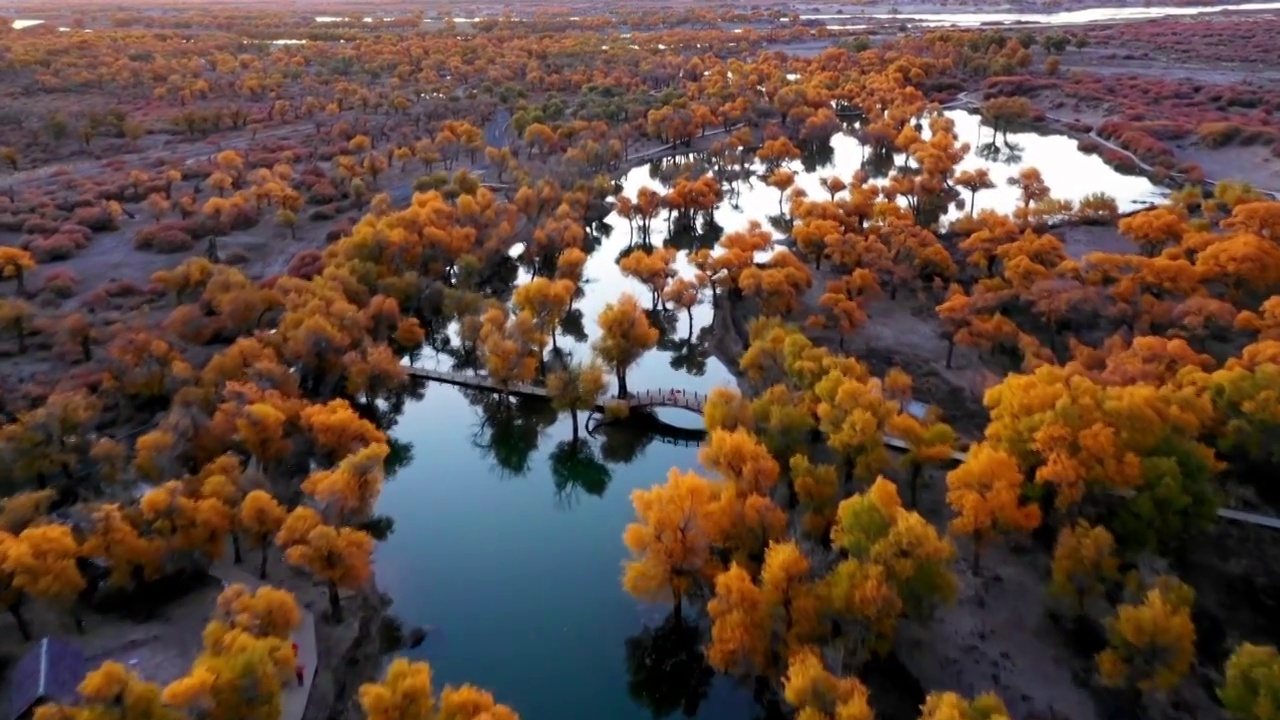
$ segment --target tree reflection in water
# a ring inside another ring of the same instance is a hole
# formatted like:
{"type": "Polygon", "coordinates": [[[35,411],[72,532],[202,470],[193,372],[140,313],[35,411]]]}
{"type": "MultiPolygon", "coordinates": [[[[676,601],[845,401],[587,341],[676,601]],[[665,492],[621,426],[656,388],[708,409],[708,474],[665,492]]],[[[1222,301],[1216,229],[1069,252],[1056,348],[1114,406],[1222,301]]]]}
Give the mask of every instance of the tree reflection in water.
{"type": "Polygon", "coordinates": [[[499,474],[505,477],[525,475],[531,467],[531,458],[545,429],[555,422],[557,415],[549,403],[537,398],[512,397],[496,393],[473,390],[464,392],[473,406],[478,409],[479,421],[473,435],[473,445],[490,457],[499,474]]]}
{"type": "Polygon", "coordinates": [[[679,711],[686,717],[694,717],[707,696],[714,673],[706,661],[702,649],[702,634],[697,624],[680,621],[671,613],[660,626],[645,628],[625,641],[625,652],[628,676],[628,692],[637,703],[649,709],[654,718],[663,718],[679,711]]]}
{"type": "Polygon", "coordinates": [[[549,457],[556,497],[557,505],[565,509],[572,508],[579,501],[579,492],[584,492],[590,496],[602,497],[612,479],[611,470],[599,458],[591,441],[585,438],[579,438],[562,441],[556,444],[549,457]]]}
{"type": "Polygon", "coordinates": [[[603,425],[593,432],[602,438],[600,452],[604,461],[613,464],[626,464],[635,461],[655,439],[654,435],[629,423],[603,425]]]}
{"type": "Polygon", "coordinates": [[[712,325],[709,324],[698,331],[696,337],[687,337],[674,343],[670,350],[671,354],[669,362],[672,369],[696,377],[705,375],[710,354],[710,342],[712,335],[712,325]]]}

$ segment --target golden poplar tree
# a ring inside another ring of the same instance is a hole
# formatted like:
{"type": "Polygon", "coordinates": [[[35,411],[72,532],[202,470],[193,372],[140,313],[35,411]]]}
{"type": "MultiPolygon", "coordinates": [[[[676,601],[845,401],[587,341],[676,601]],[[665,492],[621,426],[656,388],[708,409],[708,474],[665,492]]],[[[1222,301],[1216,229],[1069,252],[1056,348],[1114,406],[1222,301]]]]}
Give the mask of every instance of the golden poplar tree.
{"type": "Polygon", "coordinates": [[[675,615],[680,616],[683,599],[696,582],[712,580],[717,568],[712,549],[716,542],[717,522],[714,505],[723,490],[716,484],[692,472],[681,472],[672,468],[666,483],[632,491],[631,498],[638,520],[628,525],[622,539],[633,557],[624,563],[623,587],[638,599],[654,602],[669,597],[673,601],[675,615]]]}
{"type": "Polygon", "coordinates": [[[612,367],[618,382],[618,396],[628,397],[626,377],[627,370],[647,351],[656,346],[659,338],[659,330],[653,327],[637,299],[629,293],[624,293],[616,301],[605,306],[598,317],[601,334],[593,344],[594,349],[604,363],[612,367]]]}
{"type": "Polygon", "coordinates": [[[285,558],[290,564],[307,570],[318,580],[327,584],[330,615],[335,622],[341,623],[344,619],[338,589],[358,589],[368,582],[371,572],[371,564],[374,542],[369,533],[349,527],[335,527],[323,524],[313,510],[300,508],[292,512],[277,536],[277,543],[286,547],[285,558]]]}
{"type": "Polygon", "coordinates": [[[951,523],[951,532],[972,537],[973,549],[972,561],[975,574],[980,572],[980,553],[983,542],[993,534],[1003,532],[1029,532],[1039,526],[1042,517],[1038,505],[1023,502],[1021,498],[1024,478],[1014,457],[983,442],[973,447],[962,464],[947,475],[947,502],[956,514],[951,523]]]}
{"type": "Polygon", "coordinates": [[[239,528],[246,535],[251,547],[260,547],[259,579],[265,580],[267,575],[268,550],[271,544],[270,540],[283,526],[287,514],[284,508],[272,495],[262,490],[253,490],[244,497],[238,510],[236,521],[239,528]]]}
{"type": "Polygon", "coordinates": [[[1190,669],[1195,657],[1195,628],[1191,618],[1191,605],[1194,595],[1189,588],[1179,583],[1180,587],[1169,593],[1157,586],[1150,589],[1139,603],[1120,605],[1107,624],[1108,648],[1096,655],[1101,682],[1110,687],[1136,688],[1144,692],[1168,691],[1177,686],[1190,669]]]}

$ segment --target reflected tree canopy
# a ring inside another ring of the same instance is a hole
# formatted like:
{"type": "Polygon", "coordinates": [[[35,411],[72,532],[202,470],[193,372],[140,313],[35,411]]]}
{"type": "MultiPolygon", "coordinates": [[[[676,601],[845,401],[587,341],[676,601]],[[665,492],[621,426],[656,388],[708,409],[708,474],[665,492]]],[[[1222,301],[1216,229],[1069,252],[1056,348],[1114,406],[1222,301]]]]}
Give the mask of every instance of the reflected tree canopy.
{"type": "Polygon", "coordinates": [[[601,426],[596,432],[602,439],[600,453],[603,460],[613,464],[627,464],[637,459],[654,440],[654,436],[650,433],[636,427],[630,423],[624,424],[613,424],[601,426]]]}
{"type": "Polygon", "coordinates": [[[590,441],[584,438],[559,442],[550,454],[549,460],[558,504],[567,508],[576,505],[580,491],[595,497],[601,497],[612,480],[612,472],[599,458],[590,441]]]}
{"type": "Polygon", "coordinates": [[[556,414],[549,404],[539,399],[525,398],[513,398],[499,394],[480,391],[465,391],[469,399],[479,410],[479,420],[473,436],[473,445],[490,457],[500,473],[505,476],[523,476],[531,468],[531,456],[537,447],[543,431],[555,421],[556,414]]]}
{"type": "Polygon", "coordinates": [[[724,228],[717,223],[713,218],[675,220],[672,224],[671,231],[664,244],[669,247],[690,252],[702,248],[710,249],[715,247],[724,234],[724,228]]]}
{"type": "Polygon", "coordinates": [[[385,477],[390,480],[402,469],[412,464],[414,457],[413,443],[389,436],[388,443],[390,450],[384,462],[385,477]]]}
{"type": "Polygon", "coordinates": [[[707,696],[714,673],[706,661],[701,647],[702,637],[696,624],[679,622],[672,613],[658,626],[645,628],[624,642],[628,677],[628,692],[635,701],[649,709],[654,718],[664,718],[679,711],[686,717],[693,717],[707,696]]]}
{"type": "Polygon", "coordinates": [[[698,331],[696,338],[687,337],[674,342],[669,362],[672,369],[693,376],[703,376],[707,368],[707,364],[711,354],[710,345],[713,327],[709,324],[698,331]]]}
{"type": "Polygon", "coordinates": [[[981,144],[974,151],[977,156],[987,162],[1008,165],[1016,165],[1022,163],[1024,147],[1017,143],[1006,140],[1002,143],[997,142],[993,135],[992,142],[981,144]]]}
{"type": "Polygon", "coordinates": [[[834,147],[830,142],[822,143],[807,144],[802,148],[801,163],[805,172],[813,173],[834,163],[834,147]]]}
{"type": "Polygon", "coordinates": [[[588,343],[589,337],[585,327],[583,313],[580,308],[575,307],[569,310],[562,319],[559,325],[559,331],[565,336],[579,343],[588,343]]]}

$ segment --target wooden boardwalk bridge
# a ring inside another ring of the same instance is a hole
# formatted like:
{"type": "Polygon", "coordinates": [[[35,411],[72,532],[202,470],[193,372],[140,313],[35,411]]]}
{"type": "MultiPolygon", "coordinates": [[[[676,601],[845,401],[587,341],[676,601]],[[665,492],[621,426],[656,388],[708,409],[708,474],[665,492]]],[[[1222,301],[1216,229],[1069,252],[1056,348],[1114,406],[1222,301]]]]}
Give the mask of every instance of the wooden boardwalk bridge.
{"type": "MultiPolygon", "coordinates": [[[[459,386],[531,397],[550,398],[546,387],[528,384],[504,385],[485,376],[467,372],[447,371],[404,366],[407,373],[412,376],[459,386]]],[[[661,407],[681,408],[702,415],[708,397],[707,393],[693,392],[671,388],[661,388],[632,394],[625,399],[630,409],[647,409],[661,407]]],[[[1219,519],[1280,531],[1280,518],[1227,508],[1220,508],[1217,512],[1219,519]]],[[[886,434],[883,438],[884,445],[903,452],[909,449],[907,443],[900,438],[886,434]]],[[[659,437],[662,442],[684,446],[695,446],[702,442],[694,439],[674,438],[663,440],[659,437]]],[[[965,450],[954,450],[951,457],[953,462],[962,463],[968,458],[965,450]]],[[[599,412],[605,412],[605,404],[601,403],[594,409],[599,412]]]]}
{"type": "MultiPolygon", "coordinates": [[[[410,376],[457,386],[528,397],[549,398],[549,391],[543,386],[524,383],[504,384],[483,375],[457,371],[450,371],[404,366],[410,376]]],[[[685,409],[701,415],[708,397],[705,393],[687,391],[675,388],[660,388],[631,393],[625,398],[618,398],[607,402],[625,402],[630,409],[646,409],[665,407],[685,409]]],[[[606,403],[599,403],[595,409],[601,412],[605,410],[606,403]]]]}

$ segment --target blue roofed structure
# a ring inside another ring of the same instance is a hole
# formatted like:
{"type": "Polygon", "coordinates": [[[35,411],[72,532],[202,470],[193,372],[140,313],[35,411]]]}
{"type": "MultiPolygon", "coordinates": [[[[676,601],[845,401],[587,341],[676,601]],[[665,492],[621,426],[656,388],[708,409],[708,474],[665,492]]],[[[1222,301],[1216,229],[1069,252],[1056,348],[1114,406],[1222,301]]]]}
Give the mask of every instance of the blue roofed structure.
{"type": "Polygon", "coordinates": [[[77,687],[88,670],[85,654],[74,643],[57,638],[45,637],[35,643],[10,670],[6,690],[4,720],[24,720],[31,717],[36,707],[47,702],[66,702],[74,699],[77,687]]]}

